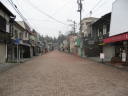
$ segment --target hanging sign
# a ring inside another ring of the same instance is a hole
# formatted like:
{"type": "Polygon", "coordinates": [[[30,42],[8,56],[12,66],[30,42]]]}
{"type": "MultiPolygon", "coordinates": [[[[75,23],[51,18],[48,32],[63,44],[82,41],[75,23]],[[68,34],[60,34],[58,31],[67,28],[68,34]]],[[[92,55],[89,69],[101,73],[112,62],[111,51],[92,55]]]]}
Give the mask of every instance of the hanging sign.
{"type": "Polygon", "coordinates": [[[16,38],[14,41],[15,44],[19,45],[20,43],[20,39],[16,38]]]}

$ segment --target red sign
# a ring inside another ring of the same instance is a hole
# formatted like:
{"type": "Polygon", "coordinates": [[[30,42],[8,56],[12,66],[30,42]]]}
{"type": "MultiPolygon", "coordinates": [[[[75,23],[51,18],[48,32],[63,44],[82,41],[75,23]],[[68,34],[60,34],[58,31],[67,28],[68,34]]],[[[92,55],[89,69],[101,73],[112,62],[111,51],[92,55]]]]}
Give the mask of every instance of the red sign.
{"type": "Polygon", "coordinates": [[[128,40],[128,33],[124,33],[126,34],[122,34],[110,37],[103,40],[105,44],[106,43],[109,43],[121,41],[128,40]]]}

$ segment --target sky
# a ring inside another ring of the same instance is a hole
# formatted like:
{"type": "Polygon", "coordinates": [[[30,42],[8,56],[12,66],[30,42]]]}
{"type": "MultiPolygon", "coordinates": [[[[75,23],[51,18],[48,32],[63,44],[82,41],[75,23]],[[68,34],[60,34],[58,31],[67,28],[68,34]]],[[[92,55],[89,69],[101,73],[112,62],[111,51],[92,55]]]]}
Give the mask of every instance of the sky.
{"type": "MultiPolygon", "coordinates": [[[[77,0],[12,0],[17,7],[17,8],[23,15],[27,20],[32,28],[33,28],[39,33],[44,36],[58,37],[59,33],[60,32],[64,34],[68,33],[71,29],[71,26],[68,26],[72,24],[71,20],[72,21],[76,21],[78,25],[79,25],[79,13],[77,12],[78,8],[77,0]]],[[[90,16],[99,18],[105,14],[112,11],[112,3],[116,0],[82,0],[83,6],[82,14],[82,18],[85,18],[90,16]],[[90,12],[92,9],[92,14],[90,14],[90,12]]],[[[9,0],[0,0],[0,1],[4,3],[8,9],[9,9],[15,14],[17,18],[16,19],[17,21],[21,21],[22,20],[18,14],[17,14],[9,3],[9,0]]],[[[77,32],[79,28],[79,26],[77,26],[77,32]]]]}

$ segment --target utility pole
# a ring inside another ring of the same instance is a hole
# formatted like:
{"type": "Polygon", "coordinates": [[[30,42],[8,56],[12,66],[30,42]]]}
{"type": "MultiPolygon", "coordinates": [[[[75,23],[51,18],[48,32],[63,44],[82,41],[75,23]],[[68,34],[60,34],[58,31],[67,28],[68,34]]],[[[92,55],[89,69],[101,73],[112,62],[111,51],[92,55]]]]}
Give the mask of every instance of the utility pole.
{"type": "Polygon", "coordinates": [[[73,26],[74,30],[74,33],[76,33],[76,22],[74,20],[73,24],[74,22],[74,28],[73,26]]]}
{"type": "Polygon", "coordinates": [[[67,21],[72,23],[73,24],[68,25],[72,27],[73,33],[74,35],[76,32],[76,26],[77,28],[76,24],[77,24],[75,20],[69,20],[71,19],[67,20],[67,21]]]}
{"type": "Polygon", "coordinates": [[[82,4],[82,0],[77,0],[78,6],[78,10],[76,11],[80,13],[80,26],[79,31],[80,29],[79,36],[80,34],[79,38],[81,42],[80,43],[80,48],[79,46],[80,50],[80,54],[82,58],[84,52],[83,49],[84,51],[83,46],[83,41],[82,28],[82,23],[81,25],[82,21],[81,23],[82,17],[82,6],[83,8],[82,4]]]}
{"type": "Polygon", "coordinates": [[[80,34],[82,32],[81,27],[82,14],[82,8],[83,4],[82,6],[82,0],[77,0],[78,8],[77,12],[81,13],[80,14],[80,34]]]}

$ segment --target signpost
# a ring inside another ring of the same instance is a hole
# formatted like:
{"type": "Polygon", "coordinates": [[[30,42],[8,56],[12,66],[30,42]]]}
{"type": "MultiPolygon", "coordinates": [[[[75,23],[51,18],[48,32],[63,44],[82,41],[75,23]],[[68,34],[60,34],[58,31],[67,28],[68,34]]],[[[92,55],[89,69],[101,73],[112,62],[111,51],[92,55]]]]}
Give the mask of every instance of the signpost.
{"type": "Polygon", "coordinates": [[[16,38],[16,40],[14,40],[14,41],[17,46],[17,63],[19,63],[20,55],[19,49],[20,39],[16,38]]]}

